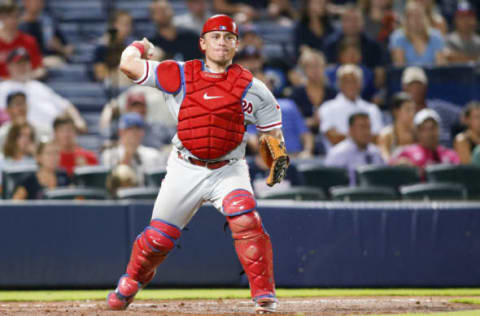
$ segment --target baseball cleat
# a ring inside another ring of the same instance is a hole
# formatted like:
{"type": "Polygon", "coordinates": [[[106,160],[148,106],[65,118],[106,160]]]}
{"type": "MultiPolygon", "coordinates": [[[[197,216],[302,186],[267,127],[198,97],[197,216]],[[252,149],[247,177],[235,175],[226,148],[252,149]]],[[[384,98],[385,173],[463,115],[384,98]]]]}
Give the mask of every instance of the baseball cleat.
{"type": "Polygon", "coordinates": [[[276,310],[278,303],[277,304],[278,301],[274,298],[260,298],[262,299],[258,299],[255,303],[255,311],[257,314],[261,314],[274,313],[276,310]]]}
{"type": "Polygon", "coordinates": [[[121,277],[119,281],[116,289],[108,294],[107,299],[107,303],[112,310],[125,310],[133,300],[138,291],[142,288],[141,283],[136,281],[132,279],[126,274],[121,277]]]}

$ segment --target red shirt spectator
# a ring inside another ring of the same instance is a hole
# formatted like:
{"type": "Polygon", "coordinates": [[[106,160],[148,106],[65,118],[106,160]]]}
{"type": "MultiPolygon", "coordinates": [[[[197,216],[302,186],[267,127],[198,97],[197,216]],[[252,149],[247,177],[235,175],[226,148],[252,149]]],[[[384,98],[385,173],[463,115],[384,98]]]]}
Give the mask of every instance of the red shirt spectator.
{"type": "Polygon", "coordinates": [[[66,170],[69,175],[72,175],[75,167],[77,166],[94,165],[98,165],[98,160],[94,152],[92,152],[80,147],[76,147],[73,151],[60,151],[60,166],[66,170]]]}
{"type": "Polygon", "coordinates": [[[0,29],[0,78],[9,78],[10,76],[7,67],[7,57],[9,53],[19,48],[25,49],[29,56],[32,69],[38,69],[35,78],[41,77],[44,73],[42,67],[42,56],[37,42],[35,38],[19,30],[19,18],[20,14],[19,9],[15,1],[11,0],[5,0],[0,3],[0,22],[2,26],[0,29]]]}
{"type": "Polygon", "coordinates": [[[92,152],[78,146],[76,140],[76,131],[72,119],[68,117],[60,116],[55,119],[53,124],[54,132],[54,139],[60,150],[60,161],[59,165],[66,170],[69,175],[72,175],[75,167],[89,165],[96,165],[98,162],[96,155],[92,152]]]}
{"type": "Polygon", "coordinates": [[[24,49],[29,53],[32,70],[42,66],[42,56],[35,38],[23,32],[18,31],[17,35],[14,40],[10,42],[6,42],[0,38],[0,77],[5,78],[9,78],[10,76],[9,72],[8,72],[6,59],[8,54],[12,51],[20,47],[26,48],[24,49]]]}

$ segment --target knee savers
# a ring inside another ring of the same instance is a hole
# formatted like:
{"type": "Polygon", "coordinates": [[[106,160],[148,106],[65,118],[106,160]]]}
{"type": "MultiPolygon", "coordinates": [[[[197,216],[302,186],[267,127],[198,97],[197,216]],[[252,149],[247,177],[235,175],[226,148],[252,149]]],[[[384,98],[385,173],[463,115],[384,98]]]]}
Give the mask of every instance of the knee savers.
{"type": "Polygon", "coordinates": [[[153,277],[155,269],[166,257],[169,252],[175,245],[175,241],[179,238],[181,233],[179,228],[175,226],[159,220],[152,220],[150,224],[137,238],[134,243],[130,260],[127,269],[127,274],[135,280],[144,284],[148,283],[153,277]]]}
{"type": "Polygon", "coordinates": [[[223,199],[223,211],[226,216],[234,239],[240,239],[251,238],[259,234],[264,233],[260,217],[256,211],[256,202],[254,197],[249,191],[243,190],[234,190],[223,199]]]}

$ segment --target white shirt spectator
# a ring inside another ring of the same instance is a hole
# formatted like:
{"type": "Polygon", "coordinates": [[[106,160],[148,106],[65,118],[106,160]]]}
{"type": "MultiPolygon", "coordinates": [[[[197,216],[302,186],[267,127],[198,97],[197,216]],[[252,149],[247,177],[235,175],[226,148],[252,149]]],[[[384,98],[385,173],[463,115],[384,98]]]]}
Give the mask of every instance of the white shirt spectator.
{"type": "Polygon", "coordinates": [[[0,109],[6,110],[6,103],[7,95],[14,91],[20,91],[25,93],[28,105],[27,118],[28,122],[35,126],[52,129],[53,122],[56,117],[64,113],[70,105],[69,101],[58,94],[52,89],[43,83],[36,80],[31,80],[25,83],[11,80],[0,82],[0,109]]]}
{"type": "MultiPolygon", "coordinates": [[[[368,113],[371,123],[372,135],[378,135],[383,126],[382,117],[381,113],[377,106],[358,97],[354,102],[346,98],[343,93],[338,93],[335,99],[328,101],[321,105],[318,113],[320,120],[320,132],[324,134],[329,130],[333,129],[342,134],[347,135],[349,128],[348,119],[352,113],[362,111],[368,113]]],[[[324,137],[325,147],[326,145],[327,150],[333,145],[324,137]]]]}

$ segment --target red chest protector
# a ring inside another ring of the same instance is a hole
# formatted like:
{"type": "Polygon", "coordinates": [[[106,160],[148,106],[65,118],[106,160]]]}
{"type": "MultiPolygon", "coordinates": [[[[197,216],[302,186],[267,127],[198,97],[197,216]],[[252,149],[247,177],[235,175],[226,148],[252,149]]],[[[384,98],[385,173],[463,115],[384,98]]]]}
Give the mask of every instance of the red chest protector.
{"type": "Polygon", "coordinates": [[[227,154],[241,144],[245,132],[244,117],[241,102],[242,97],[253,78],[252,73],[238,65],[234,64],[229,67],[226,73],[220,74],[202,71],[202,63],[199,59],[184,63],[185,86],[185,96],[180,108],[178,119],[178,136],[184,146],[197,157],[204,160],[212,160],[217,159],[227,154]]]}

